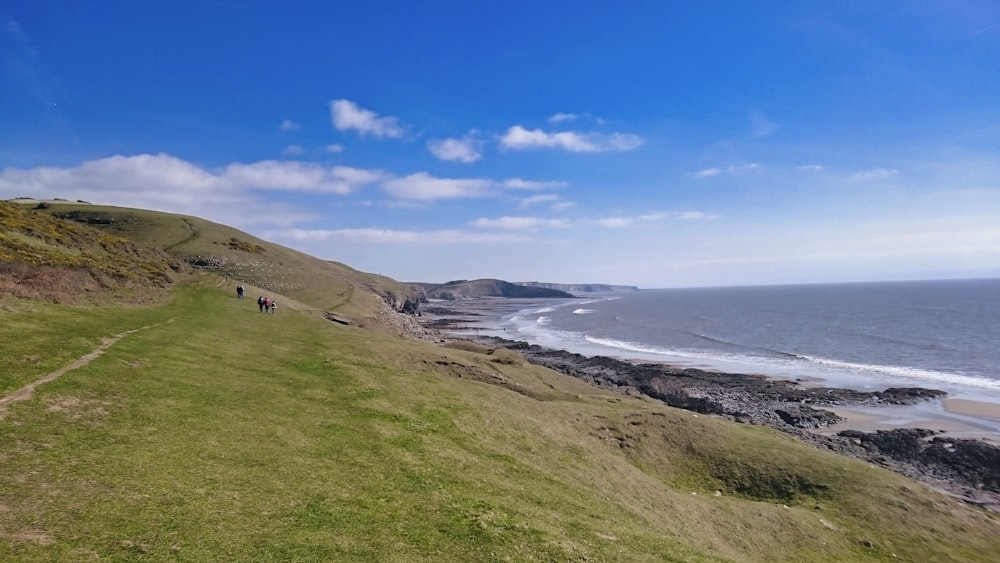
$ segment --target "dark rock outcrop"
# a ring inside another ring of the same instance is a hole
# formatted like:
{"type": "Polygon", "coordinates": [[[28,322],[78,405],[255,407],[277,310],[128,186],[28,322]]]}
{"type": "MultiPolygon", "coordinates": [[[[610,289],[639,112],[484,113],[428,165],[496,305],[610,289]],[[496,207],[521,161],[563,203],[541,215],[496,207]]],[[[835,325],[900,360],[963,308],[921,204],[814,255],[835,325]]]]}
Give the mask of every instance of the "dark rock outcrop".
{"type": "Polygon", "coordinates": [[[905,405],[946,396],[943,391],[920,388],[891,388],[876,393],[834,388],[805,388],[791,381],[776,380],[754,375],[721,373],[656,364],[635,364],[605,357],[592,357],[494,338],[479,338],[480,343],[517,350],[527,361],[582,379],[600,387],[628,394],[648,396],[675,407],[701,413],[726,417],[739,422],[767,425],[825,449],[876,464],[930,485],[964,500],[1000,512],[1000,448],[985,441],[947,438],[932,430],[905,428],[878,432],[843,431],[831,436],[812,431],[843,421],[836,413],[815,407],[905,405]]]}

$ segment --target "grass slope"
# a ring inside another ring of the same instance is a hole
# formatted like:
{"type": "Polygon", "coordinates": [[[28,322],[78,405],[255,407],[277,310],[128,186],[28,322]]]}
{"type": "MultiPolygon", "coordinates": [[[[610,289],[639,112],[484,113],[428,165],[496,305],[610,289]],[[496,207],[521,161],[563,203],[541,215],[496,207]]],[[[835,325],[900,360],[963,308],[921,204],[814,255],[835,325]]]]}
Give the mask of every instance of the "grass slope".
{"type": "Polygon", "coordinates": [[[97,298],[113,297],[117,299],[141,297],[156,293],[154,288],[163,288],[171,284],[177,271],[183,269],[180,262],[165,252],[102,231],[52,217],[47,214],[30,210],[22,206],[0,201],[0,292],[53,301],[67,301],[90,292],[97,298]]]}
{"type": "Polygon", "coordinates": [[[401,303],[413,292],[409,287],[388,277],[361,272],[343,264],[319,259],[255,237],[233,228],[195,217],[135,209],[53,202],[45,211],[56,216],[86,223],[101,230],[152,248],[161,249],[183,259],[201,256],[203,266],[231,279],[233,287],[238,283],[244,283],[262,293],[286,296],[321,309],[338,313],[363,323],[375,319],[386,307],[386,303],[401,303]]]}
{"type": "Polygon", "coordinates": [[[200,284],[176,289],[171,302],[153,307],[70,307],[2,297],[4,324],[0,325],[1,395],[95,348],[103,338],[137,328],[92,362],[38,388],[32,400],[10,404],[0,423],[0,560],[35,561],[102,559],[184,560],[579,561],[821,561],[888,560],[993,561],[1000,559],[998,517],[955,501],[897,475],[802,445],[775,432],[672,409],[643,399],[616,395],[521,361],[515,354],[468,345],[445,348],[327,322],[290,305],[269,317],[206,277],[200,284]]]}

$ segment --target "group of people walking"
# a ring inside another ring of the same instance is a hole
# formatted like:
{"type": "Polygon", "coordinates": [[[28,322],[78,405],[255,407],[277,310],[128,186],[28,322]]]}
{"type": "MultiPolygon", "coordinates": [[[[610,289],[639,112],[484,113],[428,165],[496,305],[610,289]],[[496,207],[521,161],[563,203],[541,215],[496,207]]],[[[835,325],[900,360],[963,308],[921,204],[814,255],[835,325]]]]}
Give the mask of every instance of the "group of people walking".
{"type": "MultiPolygon", "coordinates": [[[[270,314],[275,314],[277,306],[276,300],[263,296],[259,296],[257,302],[261,313],[270,314]]],[[[245,288],[241,283],[236,289],[238,299],[244,299],[245,293],[245,288]]]]}
{"type": "Polygon", "coordinates": [[[261,313],[270,314],[275,314],[277,305],[275,300],[262,296],[258,297],[258,305],[261,313]]]}

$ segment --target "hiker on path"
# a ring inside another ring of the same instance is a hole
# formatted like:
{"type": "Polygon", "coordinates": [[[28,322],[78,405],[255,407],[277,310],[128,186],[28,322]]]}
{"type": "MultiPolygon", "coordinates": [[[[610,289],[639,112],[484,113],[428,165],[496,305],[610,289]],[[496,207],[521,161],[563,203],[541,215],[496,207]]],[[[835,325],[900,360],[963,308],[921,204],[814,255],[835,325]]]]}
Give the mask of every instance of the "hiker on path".
{"type": "Polygon", "coordinates": [[[272,300],[270,304],[270,314],[274,315],[273,314],[277,311],[276,310],[277,305],[275,300],[272,300]]]}
{"type": "Polygon", "coordinates": [[[237,295],[238,299],[243,299],[244,297],[244,288],[242,284],[241,284],[236,287],[237,295]]]}
{"type": "Polygon", "coordinates": [[[258,300],[257,300],[260,312],[263,313],[264,311],[264,307],[265,299],[263,296],[259,296],[258,300]]]}
{"type": "Polygon", "coordinates": [[[264,313],[268,313],[270,309],[271,302],[270,298],[265,297],[263,303],[263,311],[264,313]]]}

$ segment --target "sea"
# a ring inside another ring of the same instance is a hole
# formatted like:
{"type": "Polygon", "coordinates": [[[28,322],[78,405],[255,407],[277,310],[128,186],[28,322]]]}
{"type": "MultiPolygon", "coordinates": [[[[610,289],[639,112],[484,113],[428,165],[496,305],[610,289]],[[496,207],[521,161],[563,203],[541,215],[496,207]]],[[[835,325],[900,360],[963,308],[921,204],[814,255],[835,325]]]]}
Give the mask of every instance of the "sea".
{"type": "Polygon", "coordinates": [[[658,362],[735,373],[751,373],[805,381],[827,386],[869,390],[908,386],[946,390],[951,397],[1000,404],[1000,279],[925,281],[677,289],[657,289],[581,295],[575,299],[497,301],[467,325],[465,330],[593,356],[602,355],[627,360],[658,362]]]}

